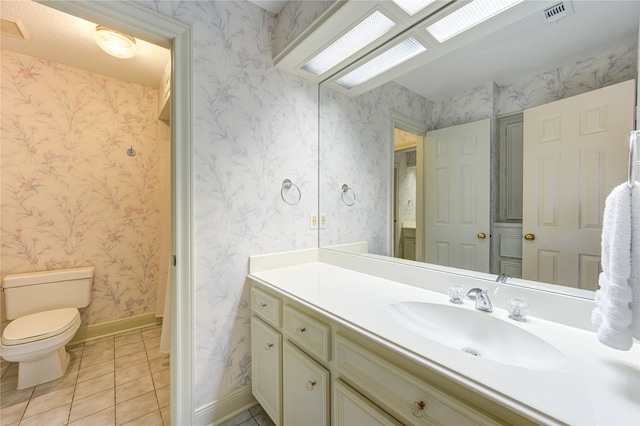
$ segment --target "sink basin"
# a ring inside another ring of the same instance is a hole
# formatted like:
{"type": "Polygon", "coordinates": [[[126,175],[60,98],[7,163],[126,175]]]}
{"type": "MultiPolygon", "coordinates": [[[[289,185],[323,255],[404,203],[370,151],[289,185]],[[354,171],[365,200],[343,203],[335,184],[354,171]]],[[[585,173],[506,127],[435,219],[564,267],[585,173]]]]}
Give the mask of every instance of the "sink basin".
{"type": "Polygon", "coordinates": [[[401,302],[387,306],[386,310],[395,321],[406,328],[424,337],[455,349],[459,349],[471,355],[488,359],[504,364],[536,370],[560,370],[566,367],[567,361],[562,353],[542,339],[516,326],[485,312],[470,310],[457,306],[415,302],[401,302]]]}

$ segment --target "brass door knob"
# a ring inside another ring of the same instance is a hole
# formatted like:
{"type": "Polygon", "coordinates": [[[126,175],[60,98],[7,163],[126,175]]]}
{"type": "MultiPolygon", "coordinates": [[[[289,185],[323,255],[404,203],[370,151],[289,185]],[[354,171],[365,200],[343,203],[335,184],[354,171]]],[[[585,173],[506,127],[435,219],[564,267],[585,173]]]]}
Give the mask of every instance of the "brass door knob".
{"type": "Polygon", "coordinates": [[[486,234],[482,232],[478,234],[477,237],[477,238],[482,240],[486,238],[486,234]]]}
{"type": "Polygon", "coordinates": [[[524,235],[524,239],[528,241],[532,241],[535,240],[535,235],[530,233],[528,233],[524,235]]]}

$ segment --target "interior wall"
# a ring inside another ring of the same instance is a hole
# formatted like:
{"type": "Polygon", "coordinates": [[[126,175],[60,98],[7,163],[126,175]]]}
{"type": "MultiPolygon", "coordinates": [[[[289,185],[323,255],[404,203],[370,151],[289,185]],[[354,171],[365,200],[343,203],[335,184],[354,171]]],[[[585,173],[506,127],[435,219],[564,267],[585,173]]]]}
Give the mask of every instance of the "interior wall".
{"type": "Polygon", "coordinates": [[[82,310],[82,325],[92,325],[155,311],[160,249],[162,245],[160,215],[162,191],[160,178],[168,173],[169,167],[158,138],[157,102],[159,90],[118,80],[71,67],[3,50],[1,83],[2,95],[1,199],[2,213],[1,232],[2,274],[69,268],[89,264],[96,267],[91,305],[82,310]],[[136,150],[136,157],[127,156],[129,146],[136,150]]]}
{"type": "MultiPolygon", "coordinates": [[[[191,25],[193,29],[193,170],[195,337],[194,395],[196,411],[250,384],[250,295],[246,281],[249,255],[318,247],[318,231],[310,228],[310,215],[317,212],[318,165],[317,85],[277,70],[272,63],[272,51],[275,38],[276,17],[249,2],[225,1],[205,2],[149,1],[140,4],[191,25]],[[281,197],[282,182],[288,178],[301,189],[301,199],[297,205],[286,204],[281,197]]],[[[298,27],[303,24],[292,16],[291,26],[298,27]]]]}
{"type": "Polygon", "coordinates": [[[390,142],[393,132],[390,111],[396,111],[421,122],[426,122],[430,105],[429,101],[393,81],[359,96],[352,98],[324,87],[320,88],[320,199],[321,213],[327,214],[327,227],[321,231],[320,246],[367,241],[370,253],[389,255],[389,217],[391,169],[393,165],[393,150],[390,142]],[[356,195],[356,201],[352,207],[342,202],[340,189],[346,182],[356,195]]]}

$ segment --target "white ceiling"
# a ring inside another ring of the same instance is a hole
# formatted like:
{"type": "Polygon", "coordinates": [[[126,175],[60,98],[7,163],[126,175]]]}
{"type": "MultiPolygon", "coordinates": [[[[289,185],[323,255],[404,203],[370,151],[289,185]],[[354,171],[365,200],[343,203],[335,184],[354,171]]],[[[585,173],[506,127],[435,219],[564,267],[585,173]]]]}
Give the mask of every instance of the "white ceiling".
{"type": "MultiPolygon", "coordinates": [[[[640,0],[573,0],[575,14],[555,23],[547,23],[541,14],[536,14],[400,77],[397,82],[431,100],[438,101],[453,91],[459,91],[492,81],[502,84],[513,82],[540,72],[622,46],[637,42],[640,11],[640,0]]],[[[106,54],[92,41],[96,23],[91,23],[37,3],[25,0],[1,0],[0,13],[3,18],[20,19],[23,23],[31,40],[23,40],[2,34],[0,47],[4,49],[57,62],[150,87],[158,87],[161,75],[170,57],[169,50],[138,39],[138,54],[132,59],[117,59],[106,54]]],[[[275,14],[286,4],[286,0],[250,0],[255,4],[275,14]]]]}
{"type": "Polygon", "coordinates": [[[137,55],[129,59],[119,59],[106,54],[95,44],[93,37],[97,23],[86,21],[37,3],[24,0],[1,0],[0,5],[0,15],[4,18],[21,20],[30,39],[26,40],[2,34],[0,41],[0,48],[7,50],[67,65],[150,87],[158,87],[162,73],[170,59],[170,51],[165,48],[137,39],[137,55]]]}
{"type": "Polygon", "coordinates": [[[555,23],[548,23],[542,12],[534,14],[518,22],[463,47],[396,79],[398,83],[433,101],[440,101],[451,94],[493,81],[500,85],[521,81],[541,72],[552,71],[562,65],[568,65],[593,56],[638,43],[638,27],[640,16],[640,0],[573,0],[575,14],[566,17],[555,23]]]}

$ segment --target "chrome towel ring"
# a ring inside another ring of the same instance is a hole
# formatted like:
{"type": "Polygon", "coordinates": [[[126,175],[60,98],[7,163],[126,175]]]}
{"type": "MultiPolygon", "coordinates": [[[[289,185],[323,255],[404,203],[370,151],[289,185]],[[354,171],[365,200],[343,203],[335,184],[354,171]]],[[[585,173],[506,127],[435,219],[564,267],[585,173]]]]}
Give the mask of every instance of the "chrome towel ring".
{"type": "Polygon", "coordinates": [[[293,183],[290,179],[286,179],[282,182],[281,193],[281,197],[284,202],[290,205],[297,205],[301,198],[301,192],[298,186],[293,183]],[[292,193],[292,195],[290,195],[292,188],[296,189],[292,193]],[[287,201],[287,197],[291,199],[296,201],[287,201]],[[287,196],[284,195],[287,194],[287,196]]]}
{"type": "Polygon", "coordinates": [[[355,204],[356,200],[356,195],[353,189],[348,186],[347,184],[343,184],[341,188],[342,192],[341,193],[341,198],[344,203],[348,206],[352,206],[355,204]],[[348,199],[345,199],[345,195],[346,197],[348,199]]]}

